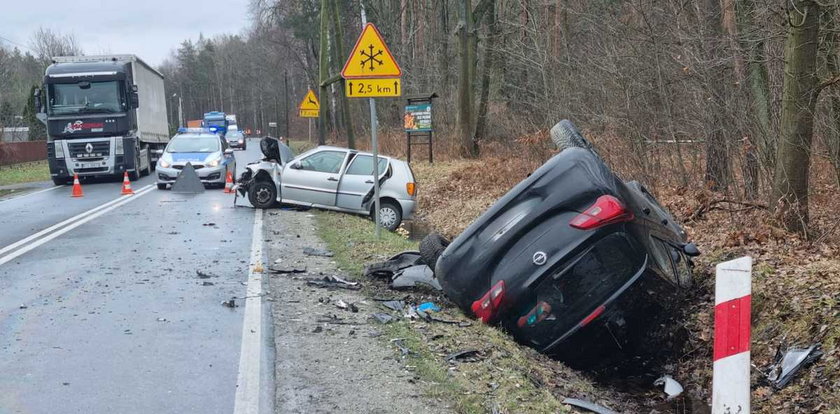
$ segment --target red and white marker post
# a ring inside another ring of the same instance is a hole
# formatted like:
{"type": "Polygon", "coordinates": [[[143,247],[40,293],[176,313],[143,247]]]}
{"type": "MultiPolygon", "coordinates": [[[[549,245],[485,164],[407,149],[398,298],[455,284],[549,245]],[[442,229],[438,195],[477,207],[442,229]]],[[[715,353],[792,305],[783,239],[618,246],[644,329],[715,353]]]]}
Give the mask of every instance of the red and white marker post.
{"type": "Polygon", "coordinates": [[[751,279],[752,257],[743,257],[734,260],[718,264],[716,268],[715,295],[715,325],[714,329],[712,414],[738,413],[745,414],[750,413],[750,365],[751,279]]]}

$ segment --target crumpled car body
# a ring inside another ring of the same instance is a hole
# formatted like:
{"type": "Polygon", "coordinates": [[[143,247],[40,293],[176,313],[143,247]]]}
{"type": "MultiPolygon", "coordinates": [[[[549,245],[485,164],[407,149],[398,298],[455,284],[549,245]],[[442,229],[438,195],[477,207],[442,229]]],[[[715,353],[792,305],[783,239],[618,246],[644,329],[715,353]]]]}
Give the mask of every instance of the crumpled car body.
{"type": "Polygon", "coordinates": [[[597,354],[633,351],[635,347],[649,346],[637,337],[670,335],[668,320],[676,314],[682,290],[691,284],[690,262],[685,250],[695,253],[693,247],[686,249],[685,232],[640,183],[622,182],[590,148],[570,147],[561,151],[511,190],[475,221],[444,250],[435,266],[435,274],[447,296],[463,309],[487,323],[498,323],[519,341],[540,351],[583,366],[597,354]],[[653,333],[665,326],[665,332],[653,333]]]}

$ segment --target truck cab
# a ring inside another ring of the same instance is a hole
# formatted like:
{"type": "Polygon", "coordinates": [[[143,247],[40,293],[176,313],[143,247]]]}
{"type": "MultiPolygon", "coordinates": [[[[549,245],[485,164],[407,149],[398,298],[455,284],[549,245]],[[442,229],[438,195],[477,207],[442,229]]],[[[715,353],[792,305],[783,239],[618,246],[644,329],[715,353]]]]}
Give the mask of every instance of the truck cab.
{"type": "Polygon", "coordinates": [[[101,56],[81,57],[57,57],[47,69],[43,80],[45,97],[36,92],[36,104],[40,119],[46,124],[48,135],[47,151],[51,177],[56,185],[65,184],[76,174],[80,176],[108,176],[121,177],[127,172],[132,181],[150,172],[157,157],[157,150],[163,148],[168,140],[167,124],[162,75],[132,55],[117,55],[108,57],[101,56]]]}

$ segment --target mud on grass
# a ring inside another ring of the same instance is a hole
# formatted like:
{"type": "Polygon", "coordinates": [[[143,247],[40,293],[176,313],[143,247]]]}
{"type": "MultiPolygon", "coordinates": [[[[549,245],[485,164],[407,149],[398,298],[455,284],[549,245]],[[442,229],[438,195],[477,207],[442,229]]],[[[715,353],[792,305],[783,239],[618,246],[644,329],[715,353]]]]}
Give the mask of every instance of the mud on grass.
{"type": "Polygon", "coordinates": [[[372,221],[360,217],[319,211],[316,215],[319,235],[334,253],[336,261],[341,268],[364,284],[363,292],[372,299],[403,299],[413,305],[432,300],[443,309],[436,317],[446,320],[471,323],[467,327],[402,319],[383,327],[387,334],[382,338],[405,338],[404,344],[412,353],[405,358],[405,364],[415,371],[428,396],[450,400],[459,413],[499,412],[504,413],[542,413],[571,412],[561,402],[564,397],[588,399],[620,411],[633,412],[639,407],[621,394],[595,383],[584,375],[517,343],[500,330],[480,323],[466,316],[440,293],[426,290],[394,291],[388,288],[386,282],[381,280],[365,280],[362,276],[364,264],[382,260],[401,251],[417,249],[417,243],[409,241],[399,234],[383,232],[381,240],[375,240],[372,221]],[[480,361],[468,363],[450,363],[445,360],[450,353],[474,348],[481,354],[480,361]]]}

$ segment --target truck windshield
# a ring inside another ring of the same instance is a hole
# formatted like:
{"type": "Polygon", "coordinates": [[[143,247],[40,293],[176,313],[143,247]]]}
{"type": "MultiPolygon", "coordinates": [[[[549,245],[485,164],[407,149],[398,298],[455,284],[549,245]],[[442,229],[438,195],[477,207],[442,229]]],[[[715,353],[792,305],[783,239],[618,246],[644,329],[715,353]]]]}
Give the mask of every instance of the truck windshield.
{"type": "Polygon", "coordinates": [[[202,153],[218,152],[220,148],[220,142],[218,136],[175,136],[167,147],[166,151],[170,153],[193,153],[197,152],[202,153]]]}
{"type": "Polygon", "coordinates": [[[49,89],[49,108],[50,114],[57,115],[89,113],[108,113],[121,112],[125,110],[125,103],[120,92],[120,87],[118,81],[106,81],[102,82],[81,82],[73,84],[50,84],[49,89]]]}

